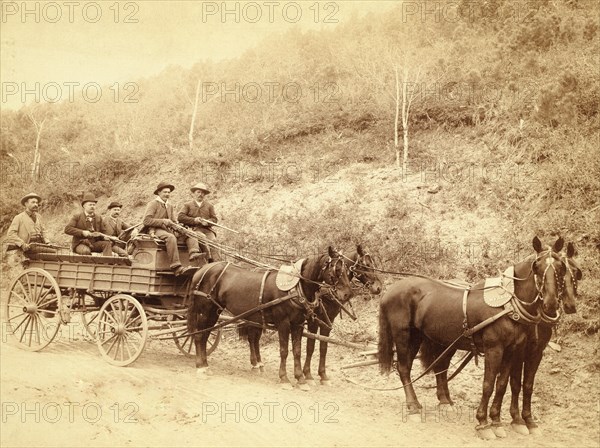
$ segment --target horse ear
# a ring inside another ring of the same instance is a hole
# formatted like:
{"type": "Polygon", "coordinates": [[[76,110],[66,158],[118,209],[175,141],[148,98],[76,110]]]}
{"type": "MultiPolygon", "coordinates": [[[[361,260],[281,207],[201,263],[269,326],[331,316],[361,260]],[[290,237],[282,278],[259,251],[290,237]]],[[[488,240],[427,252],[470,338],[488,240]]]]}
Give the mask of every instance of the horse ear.
{"type": "Polygon", "coordinates": [[[540,253],[542,249],[542,244],[538,237],[536,236],[535,236],[532,241],[533,247],[536,252],[536,253],[540,253]]]}
{"type": "Polygon", "coordinates": [[[575,274],[576,280],[581,280],[582,278],[582,271],[578,268],[576,268],[575,271],[576,272],[575,274]]]}
{"type": "Polygon", "coordinates": [[[567,245],[567,257],[570,258],[574,256],[575,254],[575,247],[573,243],[571,242],[570,241],[567,245]]]}
{"type": "Polygon", "coordinates": [[[328,253],[331,258],[334,258],[338,256],[337,252],[333,246],[329,246],[328,249],[328,253]]]}
{"type": "Polygon", "coordinates": [[[357,252],[361,257],[364,256],[364,252],[363,248],[361,244],[358,244],[357,247],[357,252]]]}
{"type": "Polygon", "coordinates": [[[558,252],[561,251],[564,245],[564,239],[561,237],[559,237],[555,243],[553,247],[554,252],[558,252]]]}

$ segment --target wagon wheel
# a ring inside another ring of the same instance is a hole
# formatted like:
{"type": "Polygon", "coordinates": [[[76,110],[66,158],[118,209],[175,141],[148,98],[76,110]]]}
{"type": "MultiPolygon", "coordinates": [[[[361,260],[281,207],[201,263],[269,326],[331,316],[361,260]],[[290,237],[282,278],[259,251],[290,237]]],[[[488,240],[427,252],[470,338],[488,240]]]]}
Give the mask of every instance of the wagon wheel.
{"type": "Polygon", "coordinates": [[[37,268],[32,268],[24,271],[11,284],[7,301],[5,305],[5,317],[7,325],[6,330],[16,341],[20,348],[30,351],[38,351],[43,349],[54,339],[60,328],[61,320],[59,311],[61,306],[61,292],[56,280],[45,270],[37,268]]]}
{"type": "Polygon", "coordinates": [[[117,294],[105,302],[100,309],[97,321],[97,338],[96,343],[103,358],[112,365],[125,366],[134,362],[142,352],[148,337],[148,325],[145,312],[141,305],[134,297],[123,294],[117,294]]]}
{"type": "MultiPolygon", "coordinates": [[[[177,347],[184,355],[191,358],[195,357],[195,347],[192,336],[186,336],[187,332],[175,334],[174,340],[177,347]]],[[[208,339],[207,344],[207,356],[211,354],[215,350],[219,343],[222,335],[220,328],[216,330],[211,332],[208,339]]]]}

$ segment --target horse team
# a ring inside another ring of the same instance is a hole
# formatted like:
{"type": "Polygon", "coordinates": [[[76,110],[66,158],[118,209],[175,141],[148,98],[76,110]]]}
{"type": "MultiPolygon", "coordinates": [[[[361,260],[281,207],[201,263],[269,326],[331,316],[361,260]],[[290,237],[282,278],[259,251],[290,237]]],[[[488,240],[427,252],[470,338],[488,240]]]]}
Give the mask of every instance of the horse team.
{"type": "MultiPolygon", "coordinates": [[[[478,433],[484,440],[507,436],[499,420],[502,401],[509,381],[512,393],[510,410],[513,428],[521,434],[534,433],[537,427],[531,412],[531,399],[536,372],[561,312],[574,313],[578,282],[583,274],[573,259],[575,248],[570,242],[563,253],[564,240],[560,238],[551,246],[545,248],[536,236],[532,242],[535,254],[514,265],[510,279],[515,284],[509,300],[503,307],[490,307],[484,299],[484,280],[466,289],[421,276],[407,277],[390,286],[380,300],[378,357],[382,373],[389,373],[396,355],[397,369],[404,388],[409,415],[420,420],[422,408],[416,396],[410,374],[413,362],[419,352],[424,366],[435,372],[439,405],[452,406],[448,385],[447,371],[452,357],[458,349],[484,355],[485,363],[482,396],[476,415],[478,433]],[[523,410],[520,416],[517,401],[523,388],[523,410]],[[488,405],[495,389],[496,393],[493,399],[488,418],[488,405]]],[[[285,388],[291,388],[286,369],[289,341],[291,335],[295,377],[300,388],[306,390],[312,377],[310,365],[315,343],[314,339],[308,339],[306,362],[301,366],[301,341],[305,322],[312,333],[328,336],[334,319],[360,286],[375,294],[381,293],[382,284],[371,256],[360,245],[350,258],[330,247],[327,254],[309,257],[302,261],[295,292],[281,290],[276,283],[276,271],[252,271],[225,262],[209,263],[196,272],[192,280],[194,295],[188,314],[188,332],[193,335],[196,351],[196,366],[200,374],[205,374],[208,367],[206,348],[208,337],[223,310],[228,310],[235,316],[243,316],[248,325],[246,332],[250,348],[252,368],[262,368],[259,342],[264,327],[277,328],[280,350],[279,378],[285,388]]],[[[325,362],[328,343],[321,340],[318,373],[323,384],[328,381],[325,362]]]]}

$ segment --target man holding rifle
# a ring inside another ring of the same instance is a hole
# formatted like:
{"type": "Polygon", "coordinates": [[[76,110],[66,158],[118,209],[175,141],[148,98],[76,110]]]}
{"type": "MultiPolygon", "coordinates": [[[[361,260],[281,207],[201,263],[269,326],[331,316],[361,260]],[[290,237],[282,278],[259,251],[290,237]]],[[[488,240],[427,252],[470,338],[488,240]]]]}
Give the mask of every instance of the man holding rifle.
{"type": "MultiPolygon", "coordinates": [[[[108,216],[103,217],[103,228],[106,235],[118,238],[124,230],[133,227],[126,223],[119,217],[123,206],[120,202],[114,201],[108,205],[108,216]]],[[[122,257],[128,257],[127,251],[124,249],[125,245],[121,242],[112,240],[112,251],[122,257]]]]}
{"type": "Polygon", "coordinates": [[[30,193],[21,198],[21,204],[25,207],[24,211],[14,217],[8,230],[6,242],[8,250],[20,249],[25,253],[52,253],[57,252],[46,236],[42,218],[38,211],[41,200],[40,196],[34,193],[30,193]]]}
{"type": "Polygon", "coordinates": [[[103,256],[112,256],[112,245],[110,240],[115,238],[102,234],[103,230],[102,217],[95,215],[95,210],[97,201],[94,195],[90,193],[84,193],[81,203],[83,211],[72,216],[64,231],[68,235],[72,235],[72,250],[76,253],[82,255],[91,255],[92,252],[101,252],[103,256]]]}
{"type": "MultiPolygon", "coordinates": [[[[218,222],[213,205],[205,199],[206,195],[210,194],[208,187],[203,183],[198,183],[190,189],[192,194],[193,200],[184,204],[182,209],[178,215],[178,221],[182,224],[186,225],[191,228],[194,232],[203,234],[208,241],[216,241],[216,234],[212,226],[218,222]]],[[[200,257],[200,244],[202,245],[203,252],[207,252],[208,262],[219,261],[218,252],[212,248],[207,244],[201,244],[196,238],[187,237],[186,242],[191,261],[200,257]]]]}

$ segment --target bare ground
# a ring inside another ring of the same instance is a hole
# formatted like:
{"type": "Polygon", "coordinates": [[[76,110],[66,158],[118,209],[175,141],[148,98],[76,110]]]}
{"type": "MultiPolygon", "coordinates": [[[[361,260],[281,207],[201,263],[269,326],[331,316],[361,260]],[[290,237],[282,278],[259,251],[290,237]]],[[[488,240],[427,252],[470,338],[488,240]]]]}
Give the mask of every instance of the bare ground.
{"type": "MultiPolygon", "coordinates": [[[[420,423],[409,422],[403,406],[403,390],[387,391],[369,390],[353,383],[376,387],[397,387],[400,383],[394,374],[387,380],[379,376],[376,365],[341,371],[340,366],[365,359],[358,351],[338,346],[330,347],[328,369],[332,379],[329,385],[314,385],[306,392],[299,389],[285,390],[277,383],[278,349],[275,336],[269,333],[263,337],[263,358],[267,365],[263,374],[249,370],[249,353],[245,343],[238,340],[235,333],[229,331],[210,359],[211,376],[202,378],[196,375],[192,360],[179,353],[172,341],[150,341],[141,357],[130,367],[114,367],[102,360],[94,343],[81,337],[81,325],[76,318],[45,351],[35,353],[19,350],[4,335],[0,346],[2,410],[1,446],[376,446],[540,446],[599,446],[597,336],[563,335],[559,340],[562,350],[557,352],[548,348],[538,376],[533,408],[541,423],[543,435],[523,436],[510,430],[506,396],[503,416],[507,426],[508,438],[487,442],[476,437],[474,414],[481,388],[482,366],[469,365],[450,385],[455,404],[455,411],[440,411],[436,406],[435,389],[425,388],[434,384],[433,377],[425,377],[417,389],[421,402],[428,410],[420,423]]],[[[336,322],[336,337],[349,340],[361,335],[368,339],[377,332],[374,316],[377,301],[357,303],[358,324],[345,319],[336,322]]],[[[287,369],[291,376],[291,357],[287,369]]],[[[313,358],[313,372],[318,361],[313,358]]]]}

